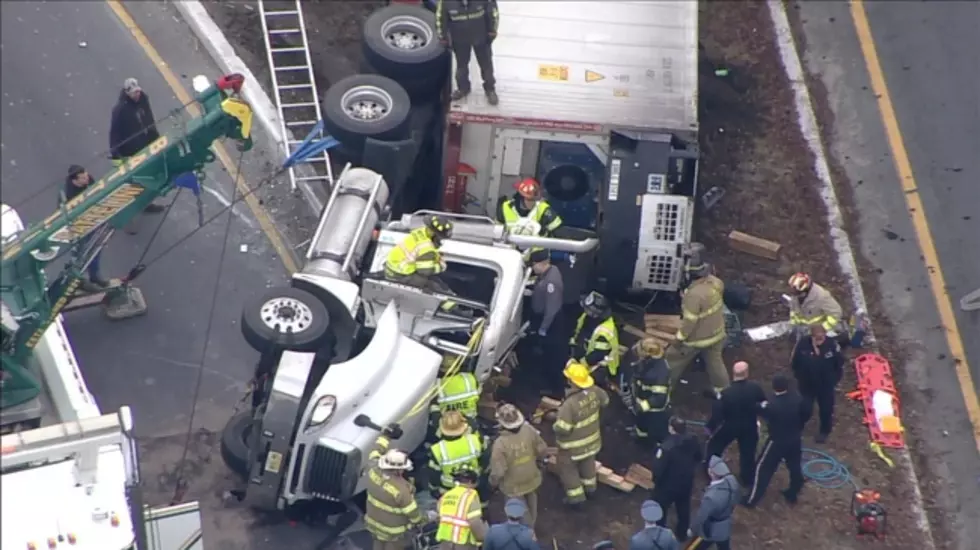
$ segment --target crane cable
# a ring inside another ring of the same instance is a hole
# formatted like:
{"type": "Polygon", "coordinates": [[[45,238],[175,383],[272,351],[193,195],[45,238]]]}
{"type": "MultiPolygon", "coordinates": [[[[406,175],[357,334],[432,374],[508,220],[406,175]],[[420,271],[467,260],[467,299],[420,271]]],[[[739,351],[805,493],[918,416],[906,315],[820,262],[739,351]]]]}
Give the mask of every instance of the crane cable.
{"type": "MultiPolygon", "coordinates": [[[[199,368],[196,379],[186,433],[181,458],[177,465],[175,486],[171,506],[182,501],[188,485],[184,477],[184,472],[192,438],[195,418],[202,384],[210,338],[216,311],[227,249],[231,233],[232,223],[235,217],[233,212],[229,212],[226,224],[222,246],[218,259],[218,268],[212,292],[212,301],[204,334],[204,344],[199,364],[199,368]]],[[[237,197],[241,166],[244,156],[244,151],[240,151],[235,172],[236,176],[232,187],[233,191],[230,205],[234,205],[237,197]]]]}

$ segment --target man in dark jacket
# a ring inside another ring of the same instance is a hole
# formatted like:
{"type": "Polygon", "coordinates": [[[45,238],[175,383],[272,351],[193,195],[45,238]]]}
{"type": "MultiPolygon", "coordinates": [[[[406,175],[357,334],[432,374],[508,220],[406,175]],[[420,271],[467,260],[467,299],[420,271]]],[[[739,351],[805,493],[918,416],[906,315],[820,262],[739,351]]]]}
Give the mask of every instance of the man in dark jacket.
{"type": "Polygon", "coordinates": [[[532,290],[530,302],[530,333],[535,335],[535,364],[531,366],[537,376],[542,394],[561,399],[564,393],[565,379],[562,373],[567,359],[566,334],[562,310],[564,303],[564,292],[563,277],[559,268],[550,262],[550,250],[538,249],[530,254],[530,260],[533,272],[537,279],[532,290]]]}
{"type": "Polygon", "coordinates": [[[799,493],[804,483],[802,468],[802,430],[804,422],[804,410],[802,399],[798,393],[789,391],[790,382],[785,375],[776,375],[771,383],[774,394],[771,400],[762,403],[759,408],[760,414],[766,421],[768,429],[768,436],[757,464],[754,483],[745,503],[746,507],[755,507],[765,494],[767,487],[780,463],[784,462],[789,470],[790,484],[782,493],[788,503],[795,504],[799,493]]]}
{"type": "Polygon", "coordinates": [[[748,380],[749,366],[747,362],[739,361],[733,365],[733,383],[719,394],[714,402],[711,416],[706,426],[709,437],[706,450],[707,456],[723,456],[726,448],[735,440],[738,444],[740,481],[746,486],[751,486],[754,480],[755,464],[755,457],[759,439],[758,420],[758,407],[766,398],[764,390],[755,382],[748,380]]]}
{"type": "Polygon", "coordinates": [[[695,474],[702,461],[701,445],[696,436],[688,434],[685,422],[677,417],[671,417],[668,426],[669,435],[656,453],[653,465],[653,478],[655,483],[652,496],[664,511],[664,517],[659,520],[659,525],[666,527],[666,514],[672,505],[676,506],[677,524],[674,532],[679,540],[685,540],[690,522],[690,508],[695,474]]]}
{"type": "Polygon", "coordinates": [[[491,105],[497,105],[499,100],[496,94],[491,45],[497,34],[499,14],[496,0],[439,0],[436,9],[436,26],[440,41],[452,48],[456,59],[456,87],[451,96],[452,101],[461,100],[470,93],[469,67],[471,51],[475,56],[480,69],[487,101],[491,105]]]}
{"type": "Polygon", "coordinates": [[[704,491],[697,514],[688,535],[697,537],[691,548],[705,550],[713,546],[719,550],[729,550],[732,531],[732,516],[740,495],[741,489],[738,483],[723,460],[715,455],[709,459],[709,476],[711,481],[704,491]]]}
{"type": "Polygon", "coordinates": [[[622,371],[625,378],[630,371],[631,380],[629,384],[623,384],[623,388],[632,392],[633,410],[635,417],[635,434],[641,444],[650,448],[655,448],[669,436],[669,420],[671,415],[670,400],[670,369],[665,359],[663,347],[653,339],[644,339],[639,343],[637,353],[640,360],[622,371]]]}
{"type": "MultiPolygon", "coordinates": [[[[126,78],[116,104],[113,108],[109,134],[110,155],[115,166],[120,166],[127,159],[135,155],[160,137],[148,97],[135,78],[126,78]]],[[[146,213],[163,212],[164,206],[154,202],[147,206],[146,213]]]]}
{"type": "Polygon", "coordinates": [[[791,366],[802,398],[804,410],[804,425],[813,414],[814,402],[819,408],[819,433],[815,439],[816,443],[824,443],[832,430],[836,388],[842,378],[845,359],[838,341],[827,337],[826,329],[821,324],[811,324],[810,334],[800,339],[794,350],[791,366]]]}
{"type": "Polygon", "coordinates": [[[518,498],[509,498],[505,504],[504,509],[507,519],[505,523],[493,525],[489,529],[483,541],[483,550],[541,550],[531,528],[521,523],[523,517],[527,510],[523,501],[518,498]]]}
{"type": "MultiPolygon", "coordinates": [[[[95,181],[85,168],[79,165],[71,165],[66,179],[64,189],[64,201],[69,202],[84,192],[95,181]]],[[[100,265],[101,250],[91,260],[86,270],[88,279],[83,285],[85,291],[94,292],[105,289],[110,283],[101,276],[100,265]]],[[[90,236],[79,243],[79,250],[84,249],[90,236]]]]}

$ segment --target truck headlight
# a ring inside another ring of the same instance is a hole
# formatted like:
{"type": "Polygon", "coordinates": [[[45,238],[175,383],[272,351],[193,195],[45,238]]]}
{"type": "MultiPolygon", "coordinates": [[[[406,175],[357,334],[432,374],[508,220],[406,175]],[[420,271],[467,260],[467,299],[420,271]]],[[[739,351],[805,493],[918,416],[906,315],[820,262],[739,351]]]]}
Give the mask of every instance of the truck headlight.
{"type": "Polygon", "coordinates": [[[313,408],[307,425],[307,429],[315,427],[323,424],[329,420],[335,412],[337,402],[335,396],[327,395],[319,398],[313,408]]]}

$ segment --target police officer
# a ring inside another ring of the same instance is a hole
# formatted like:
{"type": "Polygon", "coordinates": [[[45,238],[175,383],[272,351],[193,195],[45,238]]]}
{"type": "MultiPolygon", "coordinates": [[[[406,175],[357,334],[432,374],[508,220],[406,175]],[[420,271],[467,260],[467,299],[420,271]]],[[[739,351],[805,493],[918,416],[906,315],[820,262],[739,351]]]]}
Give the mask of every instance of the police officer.
{"type": "Polygon", "coordinates": [[[617,375],[620,361],[618,330],[613,317],[611,307],[606,297],[597,292],[593,291],[581,299],[583,312],[578,319],[574,333],[570,341],[572,348],[571,358],[587,366],[590,371],[602,384],[610,375],[614,380],[617,375]]]}
{"type": "Polygon", "coordinates": [[[668,436],[668,422],[670,415],[670,390],[669,385],[670,375],[669,366],[665,360],[662,346],[653,339],[645,339],[639,343],[638,353],[640,360],[631,366],[632,374],[631,388],[633,395],[634,411],[636,415],[635,426],[635,433],[640,442],[651,448],[662,442],[668,436]]]}
{"type": "Polygon", "coordinates": [[[434,215],[427,218],[424,226],[411,231],[408,236],[404,239],[388,253],[385,266],[385,277],[390,280],[445,293],[451,293],[451,289],[435,276],[446,270],[446,264],[439,250],[442,240],[450,238],[452,234],[453,224],[441,216],[434,215]]]}
{"type": "Polygon", "coordinates": [[[805,412],[801,397],[797,393],[790,391],[788,378],[783,375],[776,375],[772,380],[773,397],[759,406],[760,415],[767,422],[768,436],[757,464],[754,483],[745,505],[750,508],[755,507],[764,495],[773,475],[781,462],[785,462],[789,472],[790,482],[789,488],[781,492],[789,504],[795,504],[799,493],[804,483],[801,463],[802,455],[802,433],[805,412]]]}
{"type": "Polygon", "coordinates": [[[814,440],[818,443],[824,443],[832,430],[836,388],[842,378],[845,359],[840,344],[835,340],[829,338],[823,324],[811,324],[809,335],[802,338],[797,344],[793,353],[791,365],[804,406],[804,423],[808,422],[812,415],[814,402],[819,409],[819,433],[814,440]]]}
{"type": "Polygon", "coordinates": [[[719,550],[729,550],[732,527],[732,515],[739,499],[741,488],[725,463],[720,457],[712,456],[709,460],[709,477],[711,481],[705,489],[691,529],[688,533],[688,537],[696,537],[688,549],[705,550],[713,546],[719,550]]]}
{"type": "Polygon", "coordinates": [[[683,291],[682,302],[682,323],[676,335],[677,342],[668,348],[666,357],[671,369],[671,387],[675,387],[683,372],[700,356],[706,365],[710,381],[715,391],[719,392],[729,384],[729,377],[722,357],[726,335],[723,295],[724,291],[724,283],[712,274],[711,266],[705,261],[700,253],[694,253],[685,269],[691,284],[683,291]]]}
{"type": "Polygon", "coordinates": [[[454,479],[455,474],[464,469],[480,472],[484,447],[482,438],[471,431],[470,426],[459,411],[451,410],[444,413],[440,419],[440,431],[442,439],[430,447],[429,476],[429,490],[435,497],[455,486],[454,479]]]}
{"type": "Polygon", "coordinates": [[[540,185],[534,178],[526,178],[515,184],[516,193],[511,197],[499,202],[497,212],[497,219],[505,225],[511,234],[538,236],[551,236],[562,224],[562,219],[542,197],[540,185]]]}
{"type": "Polygon", "coordinates": [[[553,428],[558,448],[557,465],[560,480],[565,492],[564,503],[571,505],[577,505],[583,503],[588,495],[594,493],[597,488],[595,457],[602,448],[600,413],[610,402],[605,390],[595,386],[595,382],[586,366],[571,359],[563,373],[571,385],[566,391],[566,397],[557,410],[556,418],[553,428]]]}
{"type": "Polygon", "coordinates": [[[536,349],[540,351],[540,357],[536,359],[538,377],[542,384],[542,392],[560,398],[564,388],[564,379],[561,373],[566,359],[564,321],[562,313],[564,290],[563,279],[560,270],[550,262],[550,251],[542,249],[532,251],[530,256],[533,272],[537,278],[532,291],[530,303],[531,315],[530,329],[537,339],[536,349]]]}
{"type": "Polygon", "coordinates": [[[495,90],[495,83],[491,44],[496,37],[499,20],[499,14],[496,0],[438,0],[436,8],[436,30],[441,42],[452,48],[456,59],[456,87],[451,96],[452,101],[458,101],[467,96],[471,90],[469,75],[470,54],[474,53],[480,69],[487,101],[491,105],[497,105],[499,100],[495,90]]]}
{"type": "Polygon", "coordinates": [[[480,499],[475,488],[479,478],[478,472],[464,469],[455,474],[456,486],[447,492],[439,499],[438,506],[439,524],[436,537],[440,550],[477,550],[485,537],[489,528],[483,519],[480,499]]]}
{"type": "Polygon", "coordinates": [[[490,527],[483,544],[483,550],[541,550],[531,527],[521,523],[523,517],[526,517],[527,511],[524,501],[518,498],[510,498],[505,502],[504,511],[507,519],[505,523],[497,524],[490,527]]]}
{"type": "Polygon", "coordinates": [[[526,504],[526,511],[523,515],[526,524],[533,530],[536,521],[538,500],[537,491],[542,483],[542,473],[538,463],[544,460],[547,452],[547,445],[537,430],[525,422],[525,418],[513,404],[503,404],[497,409],[496,418],[502,430],[492,444],[490,463],[489,483],[492,488],[499,489],[506,497],[519,499],[526,504]]]}
{"type": "MultiPolygon", "coordinates": [[[[684,421],[672,416],[669,423],[669,436],[655,455],[652,472],[655,483],[652,496],[662,510],[666,513],[673,504],[677,517],[677,523],[674,532],[678,538],[684,540],[690,524],[690,508],[695,474],[703,460],[700,443],[695,435],[687,433],[687,427],[684,421]]],[[[666,516],[658,521],[661,526],[666,528],[666,516]]]]}
{"type": "Polygon", "coordinates": [[[740,480],[747,488],[754,482],[755,458],[759,440],[758,419],[758,407],[766,398],[764,390],[756,382],[749,380],[749,364],[740,360],[733,365],[733,381],[731,385],[716,396],[712,409],[712,414],[705,427],[709,435],[706,447],[707,456],[724,456],[725,449],[734,441],[738,442],[740,480]]]}
{"type": "Polygon", "coordinates": [[[413,483],[404,476],[413,467],[405,452],[391,448],[378,459],[376,464],[369,470],[368,479],[365,521],[366,527],[373,538],[373,550],[403,550],[410,542],[409,530],[424,523],[424,519],[415,499],[413,483]]]}
{"type": "Polygon", "coordinates": [[[644,522],[644,528],[630,538],[629,550],[680,550],[680,545],[674,535],[660,523],[663,519],[664,513],[660,505],[656,501],[648,500],[641,504],[641,516],[644,522]]]}

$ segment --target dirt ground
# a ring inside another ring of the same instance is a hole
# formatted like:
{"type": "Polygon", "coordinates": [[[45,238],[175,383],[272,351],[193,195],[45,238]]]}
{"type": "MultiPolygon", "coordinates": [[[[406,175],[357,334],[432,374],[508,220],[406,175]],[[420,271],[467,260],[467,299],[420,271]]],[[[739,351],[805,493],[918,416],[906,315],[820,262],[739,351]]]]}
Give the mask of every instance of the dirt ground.
{"type": "MultiPolygon", "coordinates": [[[[721,202],[698,220],[697,235],[708,247],[720,277],[747,285],[754,290],[753,308],[743,316],[743,325],[755,327],[787,316],[779,298],[791,273],[807,270],[815,280],[830,288],[844,305],[850,302],[827,235],[826,221],[809,152],[797,128],[791,92],[783,74],[765,3],[716,2],[702,5],[700,26],[702,47],[701,134],[703,151],[700,186],[703,191],[717,185],[727,191],[721,202]],[[726,236],[733,229],[784,243],[780,261],[763,260],[729,249],[726,236]],[[715,68],[729,69],[726,77],[715,77],[715,68]]],[[[818,548],[853,549],[868,543],[856,541],[849,511],[852,488],[826,489],[808,483],[797,506],[789,508],[777,492],[788,483],[784,471],[778,472],[764,502],[755,510],[739,509],[735,515],[735,546],[747,549],[818,548]]],[[[868,451],[868,437],[858,405],[843,398],[856,382],[850,369],[840,387],[835,430],[828,443],[819,447],[847,465],[857,485],[880,490],[889,513],[889,537],[876,547],[900,550],[922,547],[910,503],[913,490],[900,470],[890,468],[868,451]]],[[[539,537],[556,538],[561,545],[573,549],[608,537],[624,548],[630,535],[639,528],[638,504],[648,496],[641,488],[627,495],[606,487],[581,512],[569,512],[560,505],[561,489],[551,476],[545,481],[539,537]]],[[[303,5],[320,93],[332,82],[355,72],[360,62],[359,34],[361,21],[382,2],[305,1],[303,5]]],[[[268,72],[257,9],[252,1],[205,1],[208,10],[268,89],[268,72]]],[[[602,462],[620,471],[635,461],[649,466],[652,458],[633,445],[625,429],[629,420],[620,404],[615,402],[605,423],[602,462]]],[[[747,343],[725,354],[728,363],[744,358],[753,366],[752,377],[764,381],[786,369],[790,348],[786,341],[755,345],[747,343]]],[[[694,372],[676,394],[681,415],[688,419],[705,419],[708,404],[696,393],[707,384],[703,372],[694,372]]],[[[888,343],[888,328],[875,320],[878,341],[888,343]]],[[[805,444],[813,448],[814,420],[809,427],[805,444]]],[[[733,467],[738,457],[728,454],[733,467]]]]}

